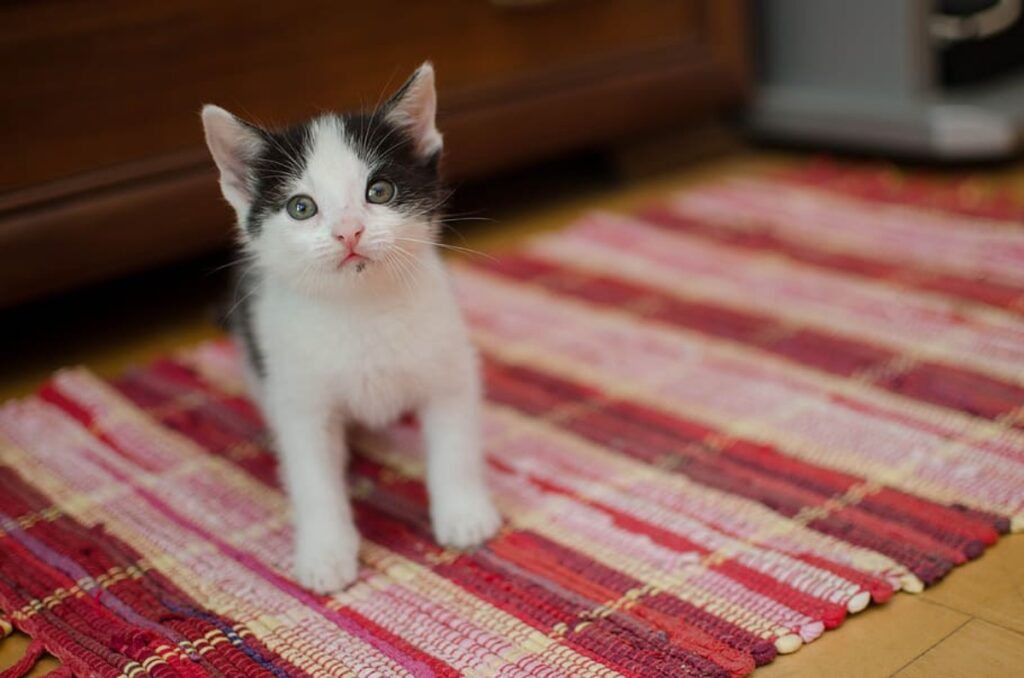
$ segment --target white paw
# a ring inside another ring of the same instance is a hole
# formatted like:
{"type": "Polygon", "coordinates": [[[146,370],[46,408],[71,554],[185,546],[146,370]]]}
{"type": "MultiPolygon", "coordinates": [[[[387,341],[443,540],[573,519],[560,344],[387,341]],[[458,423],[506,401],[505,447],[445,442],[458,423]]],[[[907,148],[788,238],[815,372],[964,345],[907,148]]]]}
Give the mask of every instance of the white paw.
{"type": "Polygon", "coordinates": [[[495,534],[501,526],[502,520],[489,497],[485,492],[468,493],[464,491],[437,498],[431,498],[431,514],[434,533],[438,542],[445,546],[457,548],[466,548],[480,544],[495,534]]]}
{"type": "Polygon", "coordinates": [[[300,538],[297,543],[294,570],[295,579],[304,587],[318,593],[333,593],[341,590],[356,580],[359,566],[358,559],[359,536],[353,530],[353,534],[300,538]]]}

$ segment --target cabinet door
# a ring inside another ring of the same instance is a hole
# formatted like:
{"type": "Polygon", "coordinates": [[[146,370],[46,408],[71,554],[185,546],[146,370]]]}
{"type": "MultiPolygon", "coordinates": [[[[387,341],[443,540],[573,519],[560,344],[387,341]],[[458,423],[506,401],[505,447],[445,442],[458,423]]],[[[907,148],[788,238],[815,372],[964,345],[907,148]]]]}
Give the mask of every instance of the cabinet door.
{"type": "Polygon", "coordinates": [[[229,216],[219,198],[197,113],[204,102],[213,102],[260,123],[283,124],[323,111],[372,107],[426,58],[434,61],[438,75],[446,173],[450,179],[482,174],[578,147],[601,144],[652,127],[684,124],[685,118],[738,99],[746,85],[743,0],[395,0],[388,2],[188,0],[167,3],[130,0],[44,0],[0,4],[0,148],[0,305],[193,254],[227,241],[229,216]]]}

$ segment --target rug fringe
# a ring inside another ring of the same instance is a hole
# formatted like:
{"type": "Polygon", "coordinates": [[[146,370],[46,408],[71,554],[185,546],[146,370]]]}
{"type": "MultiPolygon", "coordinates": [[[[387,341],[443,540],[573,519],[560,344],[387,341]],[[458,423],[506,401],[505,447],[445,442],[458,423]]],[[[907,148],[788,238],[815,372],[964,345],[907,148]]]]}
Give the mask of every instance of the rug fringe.
{"type": "Polygon", "coordinates": [[[45,647],[42,641],[34,638],[30,643],[25,653],[21,659],[13,665],[6,669],[0,672],[0,678],[24,678],[33,668],[45,652],[45,647]]]}

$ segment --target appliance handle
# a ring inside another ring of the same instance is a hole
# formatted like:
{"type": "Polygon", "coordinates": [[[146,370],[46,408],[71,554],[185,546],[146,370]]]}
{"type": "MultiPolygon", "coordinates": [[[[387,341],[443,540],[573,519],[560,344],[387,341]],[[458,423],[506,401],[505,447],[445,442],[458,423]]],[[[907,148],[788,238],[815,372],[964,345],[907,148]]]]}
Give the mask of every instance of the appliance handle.
{"type": "Polygon", "coordinates": [[[1017,21],[1022,11],[1022,0],[998,0],[993,6],[985,10],[964,16],[936,13],[931,16],[930,30],[933,38],[943,42],[956,42],[986,38],[1007,29],[1017,21]]]}

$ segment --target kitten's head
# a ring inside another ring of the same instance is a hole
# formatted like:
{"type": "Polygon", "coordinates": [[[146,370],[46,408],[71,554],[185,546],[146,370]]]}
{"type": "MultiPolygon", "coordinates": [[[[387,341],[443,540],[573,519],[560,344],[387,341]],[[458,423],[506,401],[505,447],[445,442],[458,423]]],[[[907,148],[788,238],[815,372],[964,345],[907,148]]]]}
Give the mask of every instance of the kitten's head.
{"type": "Polygon", "coordinates": [[[403,275],[436,237],[436,221],[441,199],[438,166],[443,140],[435,125],[436,98],[433,67],[425,62],[391,98],[370,114],[328,115],[279,131],[266,130],[239,119],[221,108],[207,104],[202,112],[207,144],[218,167],[223,195],[237,213],[241,242],[258,266],[275,277],[304,291],[326,293],[378,279],[403,275]]]}

